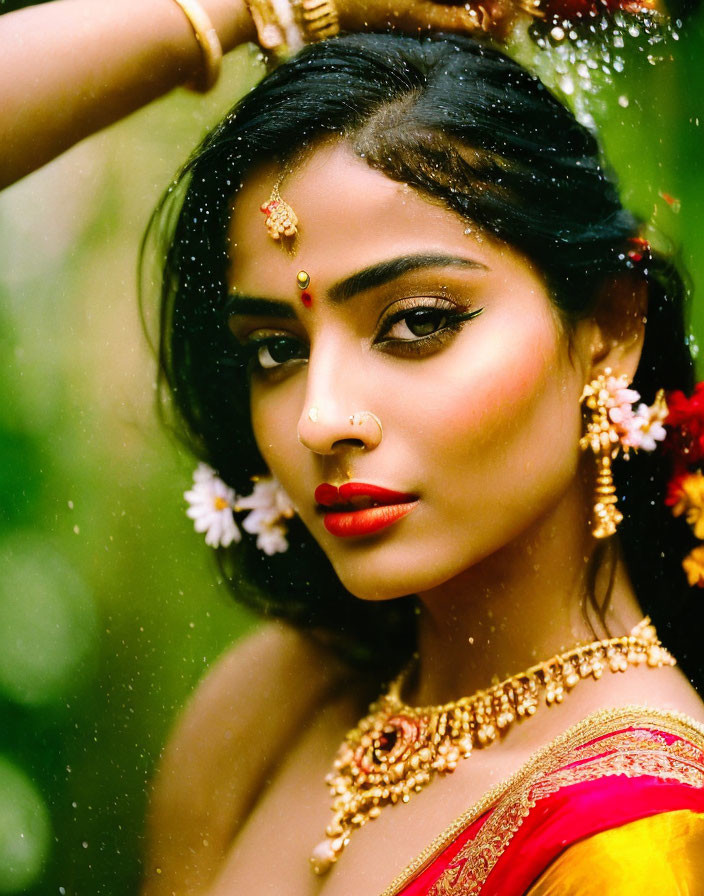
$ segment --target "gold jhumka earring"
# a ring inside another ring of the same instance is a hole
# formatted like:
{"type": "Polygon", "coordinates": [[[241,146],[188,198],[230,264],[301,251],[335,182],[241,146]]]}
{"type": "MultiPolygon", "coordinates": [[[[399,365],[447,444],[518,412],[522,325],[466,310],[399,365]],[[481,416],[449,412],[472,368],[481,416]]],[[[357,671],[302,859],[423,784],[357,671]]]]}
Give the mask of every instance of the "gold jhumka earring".
{"type": "Polygon", "coordinates": [[[608,368],[584,387],[580,401],[591,413],[586,426],[586,431],[579,444],[582,449],[591,449],[596,456],[597,464],[592,533],[595,538],[607,538],[614,534],[623,517],[617,506],[616,490],[613,479],[612,462],[621,451],[628,460],[630,449],[653,451],[657,442],[662,441],[666,435],[663,425],[668,412],[663,389],[657,393],[654,403],[650,407],[641,402],[634,410],[633,404],[639,401],[641,395],[630,387],[626,375],[615,376],[608,368]]]}

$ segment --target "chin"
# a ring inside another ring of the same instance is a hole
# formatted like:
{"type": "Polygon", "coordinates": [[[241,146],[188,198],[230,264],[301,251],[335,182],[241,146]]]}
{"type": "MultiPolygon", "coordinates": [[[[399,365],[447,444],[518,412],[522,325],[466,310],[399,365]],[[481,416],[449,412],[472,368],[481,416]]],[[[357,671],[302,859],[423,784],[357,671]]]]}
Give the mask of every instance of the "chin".
{"type": "Polygon", "coordinates": [[[437,568],[430,570],[426,564],[417,568],[405,558],[395,558],[394,562],[376,562],[369,556],[352,561],[336,562],[331,558],[335,571],[344,587],[353,595],[362,600],[373,602],[390,600],[423,592],[442,584],[456,574],[456,570],[444,571],[437,568]]]}

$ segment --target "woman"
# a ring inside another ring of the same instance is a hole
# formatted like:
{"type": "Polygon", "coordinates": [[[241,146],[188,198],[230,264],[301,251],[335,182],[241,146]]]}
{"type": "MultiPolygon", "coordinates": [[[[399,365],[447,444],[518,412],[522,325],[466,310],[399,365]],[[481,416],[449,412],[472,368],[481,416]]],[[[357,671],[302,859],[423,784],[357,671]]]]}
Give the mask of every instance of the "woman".
{"type": "MultiPolygon", "coordinates": [[[[700,798],[701,703],[684,676],[656,651],[652,669],[629,662],[624,674],[581,679],[561,705],[503,725],[502,735],[455,764],[446,755],[446,775],[428,774],[410,800],[351,826],[348,845],[324,836],[332,814],[324,781],[339,745],[418,646],[419,660],[401,685],[402,720],[379,733],[372,762],[417,739],[418,707],[450,703],[597,637],[626,635],[650,611],[679,660],[687,660],[685,634],[669,629],[682,534],[660,505],[667,464],[641,453],[629,462],[622,547],[597,548],[590,531],[594,458],[580,454],[582,389],[609,368],[631,380],[650,402],[658,388],[690,388],[692,367],[681,337],[681,288],[661,260],[634,249],[637,230],[596,161],[596,144],[554,101],[516,66],[470,42],[373,37],[335,42],[308,52],[265,82],[206,144],[193,166],[182,212],[168,241],[162,357],[169,382],[200,453],[241,496],[249,490],[249,476],[275,473],[299,516],[255,530],[273,555],[244,539],[222,555],[240,596],[309,630],[313,637],[273,625],[225,657],[197,694],[168,749],[155,795],[146,892],[379,892],[400,873],[395,892],[588,892],[587,887],[637,888],[694,885],[696,868],[675,860],[698,854],[700,798]],[[581,804],[565,781],[531,810],[536,788],[571,765],[589,749],[581,804]],[[284,202],[295,212],[286,239],[273,240],[265,223],[284,202]],[[317,843],[316,863],[334,843],[335,866],[315,878],[307,860],[317,843]],[[622,879],[604,857],[634,855],[622,879]],[[607,738],[615,765],[599,766],[598,738],[607,738]],[[652,549],[652,533],[665,519],[664,557],[652,549]],[[628,761],[636,772],[619,791],[610,786],[628,761]],[[522,825],[505,823],[517,807],[528,812],[522,825]],[[353,510],[377,498],[387,509],[353,510]],[[658,775],[644,760],[658,754],[658,775]],[[539,811],[554,824],[537,827],[539,811]],[[661,855],[664,869],[644,862],[661,855]]],[[[256,501],[239,497],[237,506],[251,511],[256,501]]]]}
{"type": "Polygon", "coordinates": [[[203,683],[168,748],[154,796],[146,893],[439,893],[688,892],[704,878],[704,711],[700,698],[642,617],[646,610],[695,672],[679,614],[683,528],[663,504],[671,461],[647,450],[664,436],[661,390],[692,390],[692,364],[682,331],[682,282],[646,243],[599,162],[597,142],[537,81],[509,59],[467,38],[370,35],[344,38],[308,48],[260,83],[205,141],[155,218],[164,251],[161,360],[178,418],[204,462],[190,496],[197,525],[216,544],[237,596],[310,634],[274,626],[228,655],[203,683]],[[612,454],[634,448],[628,467],[617,469],[619,511],[609,475],[612,454]],[[250,510],[244,537],[228,514],[250,510]],[[367,706],[405,666],[386,697],[369,711],[367,706]],[[332,766],[332,796],[321,785],[332,766]]]}

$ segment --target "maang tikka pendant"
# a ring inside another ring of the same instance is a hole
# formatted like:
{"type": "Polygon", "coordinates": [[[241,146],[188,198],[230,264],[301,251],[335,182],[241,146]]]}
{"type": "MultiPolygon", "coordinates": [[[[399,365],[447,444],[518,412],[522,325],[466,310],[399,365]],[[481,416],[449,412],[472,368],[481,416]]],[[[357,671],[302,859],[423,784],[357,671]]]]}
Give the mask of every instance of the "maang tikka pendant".
{"type": "Polygon", "coordinates": [[[279,242],[285,238],[295,238],[298,233],[298,219],[292,207],[281,197],[278,184],[276,184],[267,202],[261,205],[260,209],[265,215],[265,223],[270,237],[279,242]]]}

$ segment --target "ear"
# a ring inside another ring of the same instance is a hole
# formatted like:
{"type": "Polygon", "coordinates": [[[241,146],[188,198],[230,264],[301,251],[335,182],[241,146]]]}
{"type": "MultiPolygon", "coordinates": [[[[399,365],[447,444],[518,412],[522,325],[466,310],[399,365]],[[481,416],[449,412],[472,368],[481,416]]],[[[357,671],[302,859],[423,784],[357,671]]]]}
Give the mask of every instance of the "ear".
{"type": "Polygon", "coordinates": [[[609,278],[599,290],[594,310],[590,316],[579,323],[575,329],[575,335],[578,353],[584,368],[585,383],[609,368],[617,375],[625,374],[631,382],[638,367],[644,342],[648,291],[647,281],[640,275],[626,272],[609,278]]]}

